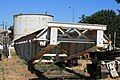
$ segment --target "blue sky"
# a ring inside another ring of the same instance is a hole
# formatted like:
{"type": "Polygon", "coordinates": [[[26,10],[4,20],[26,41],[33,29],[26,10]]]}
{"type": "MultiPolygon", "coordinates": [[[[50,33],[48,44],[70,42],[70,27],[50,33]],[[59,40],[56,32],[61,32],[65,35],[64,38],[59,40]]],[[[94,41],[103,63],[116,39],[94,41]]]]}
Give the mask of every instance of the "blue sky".
{"type": "Polygon", "coordinates": [[[113,0],[0,0],[0,23],[4,22],[3,21],[7,22],[8,25],[12,25],[13,23],[13,15],[21,13],[45,13],[47,10],[48,14],[50,14],[54,16],[54,20],[56,21],[67,22],[72,22],[72,19],[73,15],[72,17],[73,12],[72,8],[74,8],[75,20],[75,22],[78,22],[80,17],[81,17],[82,14],[89,15],[91,15],[93,13],[99,11],[97,10],[106,9],[111,9],[117,11],[117,9],[120,9],[120,4],[115,3],[115,1],[113,0]],[[71,9],[68,7],[71,6],[71,9]]]}

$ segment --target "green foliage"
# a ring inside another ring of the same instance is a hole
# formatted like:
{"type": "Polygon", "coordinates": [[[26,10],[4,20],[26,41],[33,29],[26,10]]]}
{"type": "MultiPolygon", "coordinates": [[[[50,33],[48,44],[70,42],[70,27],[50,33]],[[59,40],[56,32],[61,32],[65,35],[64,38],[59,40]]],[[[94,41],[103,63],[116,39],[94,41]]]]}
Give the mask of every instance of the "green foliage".
{"type": "Polygon", "coordinates": [[[120,2],[120,0],[114,0],[119,4],[120,2]]]}
{"type": "Polygon", "coordinates": [[[14,32],[13,34],[14,31],[13,30],[14,27],[13,26],[9,26],[11,27],[7,29],[11,31],[11,33],[9,33],[10,41],[12,41],[14,37],[13,36],[14,32]]]}
{"type": "Polygon", "coordinates": [[[56,63],[46,64],[39,63],[35,65],[35,68],[38,69],[42,69],[44,71],[42,72],[53,71],[54,70],[55,71],[56,70],[60,72],[62,72],[64,70],[62,69],[56,65],[54,64],[56,63]]]}
{"type": "Polygon", "coordinates": [[[0,74],[4,74],[5,70],[4,67],[0,66],[0,74]]]}
{"type": "Polygon", "coordinates": [[[85,23],[96,24],[100,24],[107,25],[107,31],[106,29],[105,34],[107,34],[107,37],[110,33],[111,35],[111,39],[113,42],[114,36],[114,32],[117,32],[117,40],[116,45],[120,47],[120,15],[117,15],[115,11],[111,10],[103,10],[99,11],[95,13],[90,16],[85,16],[83,15],[81,20],[80,21],[80,22],[85,23]]]}

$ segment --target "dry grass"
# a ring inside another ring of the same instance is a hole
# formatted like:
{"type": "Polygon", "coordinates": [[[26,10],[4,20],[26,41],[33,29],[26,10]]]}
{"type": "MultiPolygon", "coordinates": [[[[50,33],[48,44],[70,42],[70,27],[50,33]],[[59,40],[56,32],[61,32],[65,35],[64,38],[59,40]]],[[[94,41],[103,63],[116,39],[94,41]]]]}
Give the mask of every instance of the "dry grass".
{"type": "Polygon", "coordinates": [[[35,75],[31,74],[28,70],[27,66],[24,62],[24,61],[19,58],[18,56],[14,55],[15,56],[11,56],[13,57],[9,59],[5,57],[2,57],[2,61],[0,61],[0,80],[27,80],[31,78],[32,77],[37,77],[35,75]]]}

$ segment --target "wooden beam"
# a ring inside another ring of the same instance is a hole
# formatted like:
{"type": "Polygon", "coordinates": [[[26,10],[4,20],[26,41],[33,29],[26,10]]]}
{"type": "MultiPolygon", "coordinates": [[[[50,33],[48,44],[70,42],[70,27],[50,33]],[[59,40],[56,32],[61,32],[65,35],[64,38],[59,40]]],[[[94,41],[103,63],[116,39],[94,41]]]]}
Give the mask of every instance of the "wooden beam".
{"type": "Polygon", "coordinates": [[[52,50],[55,46],[56,48],[56,45],[48,45],[48,46],[39,51],[29,62],[30,63],[35,62],[33,61],[38,60],[42,58],[44,54],[45,54],[51,51],[51,48],[52,50]]]}
{"type": "Polygon", "coordinates": [[[76,53],[74,53],[74,54],[67,57],[66,59],[60,61],[64,61],[72,59],[78,57],[82,56],[87,53],[90,52],[94,51],[99,48],[95,46],[94,47],[87,49],[87,50],[76,53]]]}

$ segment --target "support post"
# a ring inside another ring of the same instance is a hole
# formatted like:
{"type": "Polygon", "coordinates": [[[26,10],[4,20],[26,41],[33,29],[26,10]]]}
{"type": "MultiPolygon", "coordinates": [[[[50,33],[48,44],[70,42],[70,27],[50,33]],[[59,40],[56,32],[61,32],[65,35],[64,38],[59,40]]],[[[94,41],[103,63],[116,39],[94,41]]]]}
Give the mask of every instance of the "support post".
{"type": "Polygon", "coordinates": [[[114,32],[114,45],[113,46],[115,50],[116,45],[115,47],[116,43],[116,32],[114,32]]]}
{"type": "Polygon", "coordinates": [[[97,30],[97,47],[103,47],[103,30],[97,30]]]}
{"type": "Polygon", "coordinates": [[[55,45],[57,45],[57,38],[58,32],[58,28],[51,27],[50,40],[50,44],[55,45]]]}

